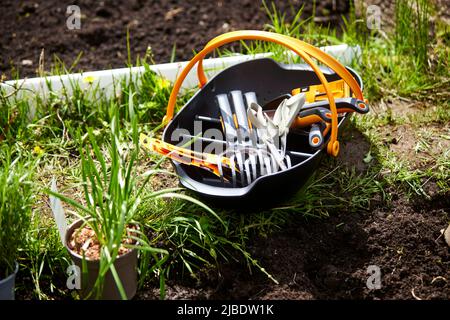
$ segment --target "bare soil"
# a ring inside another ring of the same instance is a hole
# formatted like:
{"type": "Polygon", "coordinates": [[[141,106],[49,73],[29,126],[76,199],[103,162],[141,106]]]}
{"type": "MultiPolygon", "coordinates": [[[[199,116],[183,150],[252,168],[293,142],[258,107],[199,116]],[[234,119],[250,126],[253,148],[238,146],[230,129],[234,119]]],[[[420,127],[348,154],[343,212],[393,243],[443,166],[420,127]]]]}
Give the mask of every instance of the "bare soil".
{"type": "MultiPolygon", "coordinates": [[[[170,283],[167,292],[168,299],[450,299],[450,250],[441,234],[440,230],[447,225],[450,203],[448,195],[427,202],[417,203],[408,203],[401,197],[394,201],[392,208],[378,207],[367,213],[351,214],[337,214],[326,220],[316,220],[306,221],[302,219],[270,237],[253,239],[251,245],[252,254],[281,284],[276,285],[255,269],[251,276],[246,265],[221,265],[220,275],[208,277],[200,284],[191,284],[178,281],[170,283]],[[369,290],[366,284],[371,274],[367,272],[370,265],[381,267],[381,289],[369,290]]],[[[141,291],[137,299],[157,299],[160,295],[156,288],[141,291]]]]}
{"type": "MultiPolygon", "coordinates": [[[[53,55],[57,55],[68,66],[75,62],[78,53],[84,52],[74,71],[81,70],[86,71],[122,67],[126,64],[127,58],[126,35],[129,28],[130,38],[131,57],[144,56],[148,47],[151,49],[156,63],[164,63],[170,60],[175,45],[175,60],[191,59],[194,50],[198,51],[213,37],[225,32],[240,29],[262,29],[264,25],[269,22],[260,1],[249,0],[213,1],[177,1],[131,0],[127,1],[113,0],[105,1],[85,0],[73,1],[39,0],[29,1],[3,0],[1,4],[2,12],[0,19],[0,27],[2,31],[0,38],[0,72],[10,79],[18,69],[21,77],[34,77],[38,68],[41,51],[45,48],[44,67],[48,72],[53,61],[53,55]],[[79,5],[81,13],[81,29],[69,30],[66,23],[69,16],[66,12],[68,5],[79,5]]],[[[348,2],[344,0],[335,1],[328,0],[317,2],[316,14],[323,23],[336,23],[349,7],[348,2]]],[[[312,1],[275,1],[278,8],[291,16],[291,6],[295,11],[305,4],[304,16],[309,17],[312,12],[312,1]]]]}
{"type": "Polygon", "coordinates": [[[450,150],[450,124],[443,125],[435,123],[425,126],[404,124],[396,126],[390,125],[383,128],[385,136],[384,141],[389,144],[389,149],[397,155],[401,159],[409,164],[410,169],[424,169],[435,165],[435,160],[444,152],[450,150]]]}

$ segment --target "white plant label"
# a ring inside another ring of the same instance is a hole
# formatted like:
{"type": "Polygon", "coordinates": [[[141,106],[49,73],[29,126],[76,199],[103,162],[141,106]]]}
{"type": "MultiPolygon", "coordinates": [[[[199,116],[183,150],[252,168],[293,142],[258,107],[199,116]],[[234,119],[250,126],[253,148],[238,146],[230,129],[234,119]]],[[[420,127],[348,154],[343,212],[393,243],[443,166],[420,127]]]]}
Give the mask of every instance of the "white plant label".
{"type": "MultiPolygon", "coordinates": [[[[64,246],[65,244],[65,237],[67,228],[67,224],[65,216],[65,212],[64,210],[60,199],[50,195],[50,205],[57,227],[60,235],[60,239],[63,244],[64,246]]],[[[51,191],[56,192],[57,192],[56,180],[54,178],[52,181],[51,187],[51,191]]]]}

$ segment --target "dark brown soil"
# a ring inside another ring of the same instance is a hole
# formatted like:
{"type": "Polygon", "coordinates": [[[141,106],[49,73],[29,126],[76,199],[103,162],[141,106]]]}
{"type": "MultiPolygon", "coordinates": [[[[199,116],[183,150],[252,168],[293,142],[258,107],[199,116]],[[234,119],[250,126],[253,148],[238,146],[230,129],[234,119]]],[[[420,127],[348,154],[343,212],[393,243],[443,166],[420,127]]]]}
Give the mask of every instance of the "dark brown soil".
{"type": "MultiPolygon", "coordinates": [[[[250,251],[265,269],[279,281],[278,286],[254,267],[250,275],[247,265],[221,265],[219,274],[208,275],[198,284],[194,285],[177,280],[170,282],[167,291],[167,299],[450,299],[450,248],[441,232],[448,226],[450,207],[450,193],[434,193],[428,201],[419,197],[410,201],[402,191],[395,189],[383,190],[393,201],[389,204],[378,194],[372,201],[372,207],[359,213],[335,212],[327,219],[309,219],[301,218],[285,227],[281,232],[270,235],[266,238],[255,238],[250,241],[250,251]],[[367,282],[369,277],[368,266],[379,266],[381,273],[381,289],[368,289],[367,282]]],[[[342,163],[363,172],[368,167],[362,160],[369,150],[369,144],[358,131],[350,130],[345,135],[340,156],[342,163]]],[[[158,299],[160,293],[156,287],[138,293],[137,299],[158,299]]]]}
{"type": "MultiPolygon", "coordinates": [[[[74,1],[36,0],[32,1],[2,0],[1,7],[0,27],[2,31],[0,39],[0,72],[10,78],[13,70],[20,70],[20,76],[34,77],[38,68],[41,50],[45,48],[45,70],[49,70],[53,55],[57,55],[69,66],[74,62],[79,52],[84,52],[75,70],[98,70],[125,66],[127,60],[126,31],[129,27],[131,54],[133,59],[138,56],[144,57],[147,47],[151,47],[156,63],[162,63],[170,61],[172,50],[176,44],[176,60],[185,60],[191,58],[193,50],[199,50],[213,37],[228,31],[240,29],[261,29],[268,20],[260,1],[249,0],[213,1],[170,1],[132,0],[126,1],[112,0],[106,1],[84,0],[74,1]],[[69,30],[66,25],[67,15],[67,5],[79,5],[81,12],[81,30],[69,30]]],[[[348,11],[348,2],[344,0],[336,1],[319,1],[316,9],[317,15],[325,22],[338,20],[340,15],[348,11]]],[[[305,17],[311,16],[313,2],[309,1],[290,0],[292,1],[275,1],[278,7],[289,15],[291,6],[297,11],[304,3],[305,17]]]]}
{"type": "MultiPolygon", "coordinates": [[[[423,299],[450,299],[450,250],[440,232],[447,224],[450,203],[448,195],[418,204],[405,202],[402,197],[393,202],[392,209],[378,208],[369,213],[336,215],[326,220],[306,221],[302,219],[276,234],[253,240],[251,250],[253,254],[281,284],[275,285],[256,269],[251,276],[246,266],[232,265],[222,266],[221,276],[207,281],[200,286],[169,284],[166,298],[173,299],[423,299]],[[371,290],[367,288],[366,283],[370,274],[366,271],[369,265],[377,265],[381,271],[381,289],[371,290]]],[[[158,299],[159,293],[156,288],[144,291],[138,295],[139,299],[158,299]]]]}

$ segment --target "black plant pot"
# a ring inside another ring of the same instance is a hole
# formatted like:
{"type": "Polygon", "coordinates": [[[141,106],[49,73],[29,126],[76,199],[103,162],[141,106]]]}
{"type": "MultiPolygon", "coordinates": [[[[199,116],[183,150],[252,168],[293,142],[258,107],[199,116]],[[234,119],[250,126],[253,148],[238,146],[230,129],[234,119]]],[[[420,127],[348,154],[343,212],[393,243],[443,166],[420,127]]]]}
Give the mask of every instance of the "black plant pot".
{"type": "Polygon", "coordinates": [[[15,263],[15,268],[14,272],[4,279],[0,279],[0,300],[14,300],[15,298],[14,289],[15,291],[15,280],[19,267],[18,263],[15,263]]]}
{"type": "MultiPolygon", "coordinates": [[[[98,260],[86,260],[87,270],[83,270],[83,257],[71,250],[68,246],[68,242],[73,232],[83,224],[83,220],[78,220],[68,227],[65,240],[67,248],[75,265],[78,267],[81,272],[81,296],[84,298],[95,299],[94,295],[89,296],[93,288],[99,273],[100,263],[98,260]]],[[[132,299],[136,293],[137,289],[137,250],[133,249],[132,251],[120,256],[115,260],[114,265],[120,279],[128,300],[132,299]]],[[[120,300],[121,296],[111,271],[108,271],[105,277],[103,289],[100,299],[105,300],[120,300]]]]}

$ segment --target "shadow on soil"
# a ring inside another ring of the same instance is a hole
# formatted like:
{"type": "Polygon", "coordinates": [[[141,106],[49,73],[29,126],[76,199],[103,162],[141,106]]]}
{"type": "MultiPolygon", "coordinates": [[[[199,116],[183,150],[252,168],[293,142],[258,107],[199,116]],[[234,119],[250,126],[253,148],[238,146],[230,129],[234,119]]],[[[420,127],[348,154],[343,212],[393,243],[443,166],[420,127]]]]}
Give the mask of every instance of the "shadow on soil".
{"type": "MultiPolygon", "coordinates": [[[[439,231],[448,225],[450,206],[450,194],[443,194],[428,200],[419,196],[411,203],[400,188],[391,187],[383,191],[392,201],[383,201],[381,195],[375,195],[369,208],[356,214],[346,210],[330,212],[330,217],[321,219],[315,218],[294,217],[283,227],[282,231],[273,233],[266,238],[250,237],[248,248],[252,255],[280,284],[275,284],[255,267],[250,274],[248,266],[241,264],[224,264],[219,267],[219,273],[214,271],[204,274],[200,283],[177,279],[167,285],[167,299],[415,299],[450,299],[450,258],[449,249],[439,231]],[[369,290],[366,284],[370,274],[366,271],[369,265],[377,265],[381,271],[381,289],[369,290]]],[[[355,128],[349,128],[342,139],[339,161],[349,169],[354,168],[357,173],[365,173],[369,167],[363,160],[372,146],[355,128]]],[[[139,295],[138,299],[158,298],[158,289],[148,289],[139,295]]]]}
{"type": "MultiPolygon", "coordinates": [[[[210,298],[223,299],[313,299],[362,297],[366,281],[357,275],[365,272],[370,257],[367,248],[368,235],[363,226],[367,214],[358,214],[346,212],[333,212],[329,218],[319,219],[315,218],[307,219],[301,216],[292,219],[280,232],[270,235],[266,238],[253,239],[249,248],[254,257],[279,281],[279,286],[273,283],[257,270],[253,270],[253,275],[249,274],[248,269],[244,268],[238,269],[226,266],[222,268],[223,279],[210,298]]],[[[370,149],[370,145],[358,131],[351,128],[341,140],[341,152],[338,160],[344,167],[354,168],[357,173],[365,172],[367,166],[362,160],[370,149]]]]}

